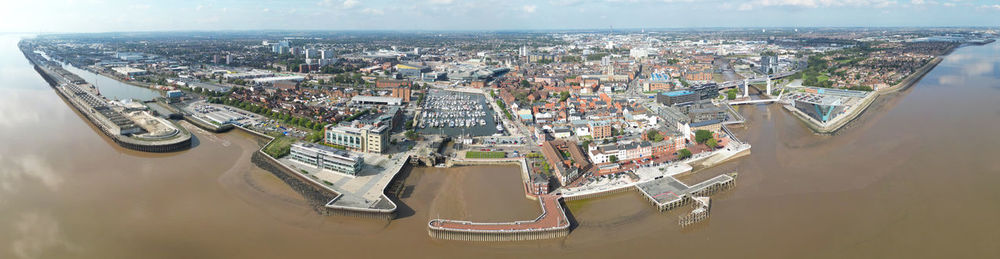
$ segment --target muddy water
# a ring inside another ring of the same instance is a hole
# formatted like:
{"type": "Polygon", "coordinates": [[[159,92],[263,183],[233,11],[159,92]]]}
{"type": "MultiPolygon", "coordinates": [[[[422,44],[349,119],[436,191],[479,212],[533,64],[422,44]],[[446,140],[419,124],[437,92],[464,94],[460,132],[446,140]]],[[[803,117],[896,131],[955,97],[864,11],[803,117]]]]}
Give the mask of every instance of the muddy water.
{"type": "Polygon", "coordinates": [[[198,144],[188,151],[166,154],[149,154],[120,149],[87,124],[51,91],[16,50],[16,37],[0,37],[0,158],[0,258],[213,258],[392,257],[513,257],[517,256],[576,257],[802,257],[995,257],[1000,255],[1000,218],[1000,188],[995,187],[1000,177],[1000,137],[1000,108],[994,104],[1000,95],[1000,48],[996,44],[958,49],[916,86],[894,98],[886,98],[837,136],[816,136],[777,106],[755,106],[740,108],[751,124],[737,133],[755,146],[749,157],[692,175],[689,180],[736,169],[741,174],[736,188],[715,197],[711,220],[690,229],[678,229],[676,219],[684,210],[656,214],[635,192],[568,204],[578,225],[567,239],[497,245],[481,245],[428,239],[426,221],[435,216],[476,220],[507,220],[537,217],[537,204],[522,197],[516,167],[416,168],[407,180],[402,218],[389,223],[317,215],[299,194],[248,161],[259,142],[237,131],[215,136],[192,128],[198,144]]]}

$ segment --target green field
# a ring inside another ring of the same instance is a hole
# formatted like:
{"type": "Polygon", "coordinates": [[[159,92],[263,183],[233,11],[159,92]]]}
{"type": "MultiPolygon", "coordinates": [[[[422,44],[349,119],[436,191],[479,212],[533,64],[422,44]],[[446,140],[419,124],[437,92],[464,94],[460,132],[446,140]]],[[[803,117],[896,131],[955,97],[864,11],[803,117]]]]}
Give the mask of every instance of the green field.
{"type": "Polygon", "coordinates": [[[297,140],[292,137],[280,136],[282,137],[277,137],[264,148],[264,152],[269,155],[275,158],[280,158],[290,153],[290,146],[297,140]]]}
{"type": "Polygon", "coordinates": [[[505,152],[491,151],[467,151],[466,154],[466,158],[503,158],[507,157],[505,152]]]}

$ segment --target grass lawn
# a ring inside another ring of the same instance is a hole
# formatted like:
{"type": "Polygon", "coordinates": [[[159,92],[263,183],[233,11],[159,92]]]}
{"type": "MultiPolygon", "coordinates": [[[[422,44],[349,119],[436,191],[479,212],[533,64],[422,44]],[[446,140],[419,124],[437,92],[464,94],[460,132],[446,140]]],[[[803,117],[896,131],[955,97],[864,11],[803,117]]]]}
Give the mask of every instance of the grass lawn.
{"type": "Polygon", "coordinates": [[[279,158],[289,154],[290,152],[290,146],[297,140],[292,137],[281,136],[274,139],[269,145],[264,148],[264,152],[269,155],[275,158],[279,158]]]}
{"type": "Polygon", "coordinates": [[[504,158],[506,157],[506,153],[504,152],[490,151],[470,151],[466,152],[466,158],[504,158]]]}

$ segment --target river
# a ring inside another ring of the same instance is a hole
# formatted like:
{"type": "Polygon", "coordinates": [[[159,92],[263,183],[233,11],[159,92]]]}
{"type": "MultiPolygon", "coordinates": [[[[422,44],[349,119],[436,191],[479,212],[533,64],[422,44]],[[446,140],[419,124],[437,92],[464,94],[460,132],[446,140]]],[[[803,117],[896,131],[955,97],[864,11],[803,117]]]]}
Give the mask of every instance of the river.
{"type": "Polygon", "coordinates": [[[535,218],[539,212],[537,204],[521,196],[515,167],[415,168],[407,179],[402,218],[388,223],[316,214],[301,196],[272,175],[250,164],[249,157],[261,144],[243,132],[212,134],[191,127],[197,143],[191,150],[165,154],[148,154],[119,148],[82,119],[51,90],[17,50],[15,36],[0,36],[0,140],[0,228],[0,258],[237,258],[374,257],[625,257],[767,258],[774,257],[818,258],[873,257],[990,258],[1000,256],[1000,201],[1000,164],[995,157],[1000,153],[1000,108],[994,104],[1000,95],[1000,48],[998,44],[959,48],[910,90],[879,100],[866,114],[835,136],[817,136],[778,106],[748,106],[740,108],[750,125],[735,132],[754,145],[751,156],[691,175],[691,181],[731,169],[741,174],[735,188],[714,197],[711,219],[691,229],[679,229],[676,219],[683,210],[659,214],[635,193],[567,204],[579,225],[565,239],[493,245],[433,240],[427,236],[426,222],[435,217],[506,220],[535,218]]]}

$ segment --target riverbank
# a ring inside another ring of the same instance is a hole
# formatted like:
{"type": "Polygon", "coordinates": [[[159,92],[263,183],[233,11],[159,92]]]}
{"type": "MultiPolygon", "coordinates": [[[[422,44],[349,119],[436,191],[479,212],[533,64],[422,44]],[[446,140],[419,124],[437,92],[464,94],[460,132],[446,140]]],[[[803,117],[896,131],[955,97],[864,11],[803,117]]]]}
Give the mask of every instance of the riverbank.
{"type": "MultiPolygon", "coordinates": [[[[820,122],[800,111],[796,108],[786,104],[783,107],[802,122],[810,129],[817,134],[829,135],[834,134],[856,119],[864,114],[878,98],[885,98],[883,95],[907,89],[917,83],[943,60],[943,55],[933,59],[897,84],[889,87],[877,89],[868,93],[868,95],[860,101],[858,105],[853,106],[843,114],[826,123],[820,122]]],[[[951,54],[954,48],[948,51],[945,55],[951,54]]]]}

